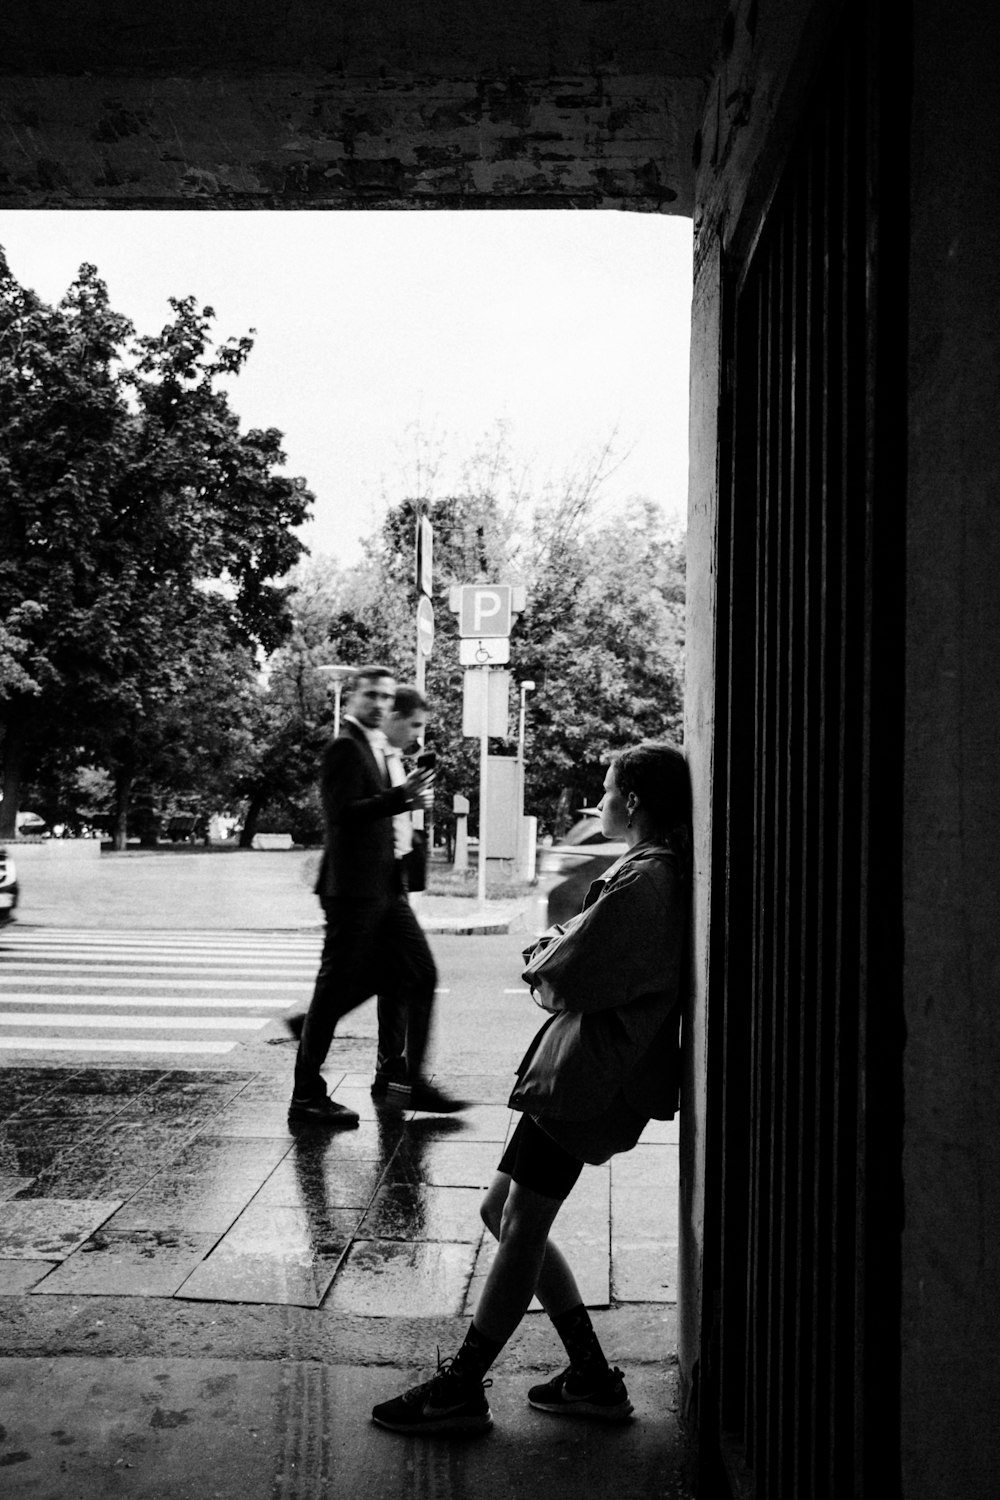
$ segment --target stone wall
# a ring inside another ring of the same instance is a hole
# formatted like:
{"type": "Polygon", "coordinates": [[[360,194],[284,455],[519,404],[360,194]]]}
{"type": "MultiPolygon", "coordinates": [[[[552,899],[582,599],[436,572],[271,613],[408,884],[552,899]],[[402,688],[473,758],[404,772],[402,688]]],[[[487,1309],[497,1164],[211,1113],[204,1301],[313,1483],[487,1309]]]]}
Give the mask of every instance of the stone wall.
{"type": "Polygon", "coordinates": [[[1000,1471],[1000,1363],[996,1351],[1000,1312],[1000,1034],[998,913],[1000,909],[1000,730],[1000,547],[997,415],[1000,410],[1000,348],[995,63],[1000,41],[998,11],[970,0],[925,2],[915,7],[911,199],[907,684],[904,859],[906,1027],[902,1372],[904,1492],[908,1500],[995,1495],[1000,1471]]]}

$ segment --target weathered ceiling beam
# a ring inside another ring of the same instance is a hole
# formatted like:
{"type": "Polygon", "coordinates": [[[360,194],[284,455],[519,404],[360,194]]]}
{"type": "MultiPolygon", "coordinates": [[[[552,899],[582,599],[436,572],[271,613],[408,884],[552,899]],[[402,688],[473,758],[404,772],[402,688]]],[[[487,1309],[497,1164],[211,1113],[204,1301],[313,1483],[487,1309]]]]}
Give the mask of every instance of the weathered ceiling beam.
{"type": "Polygon", "coordinates": [[[611,207],[690,214],[693,206],[693,155],[721,0],[525,0],[428,0],[403,7],[395,0],[284,0],[281,8],[251,0],[61,0],[11,0],[0,72],[0,203],[10,207],[286,207],[290,208],[554,206],[611,207]]]}

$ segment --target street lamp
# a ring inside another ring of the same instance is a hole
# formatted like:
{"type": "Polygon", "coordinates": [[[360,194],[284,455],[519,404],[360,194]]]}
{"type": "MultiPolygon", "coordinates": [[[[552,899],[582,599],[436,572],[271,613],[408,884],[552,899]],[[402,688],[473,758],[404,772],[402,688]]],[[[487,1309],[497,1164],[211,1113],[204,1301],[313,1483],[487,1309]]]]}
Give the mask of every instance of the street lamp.
{"type": "Polygon", "coordinates": [[[517,850],[519,875],[523,878],[528,878],[528,865],[533,863],[533,854],[529,860],[527,825],[525,815],[525,740],[526,694],[535,689],[536,685],[531,679],[520,682],[519,727],[516,769],[518,822],[517,826],[517,850]]]}
{"type": "Polygon", "coordinates": [[[317,671],[332,680],[335,694],[335,720],[334,733],[335,737],[339,734],[340,724],[341,700],[344,681],[353,674],[355,668],[334,664],[325,664],[317,667],[317,671]]]}
{"type": "MultiPolygon", "coordinates": [[[[531,679],[520,682],[519,736],[518,741],[518,763],[521,769],[522,779],[523,775],[525,740],[525,714],[526,696],[528,692],[535,690],[536,684],[531,679]]],[[[522,796],[522,814],[523,812],[523,794],[522,796]]]]}

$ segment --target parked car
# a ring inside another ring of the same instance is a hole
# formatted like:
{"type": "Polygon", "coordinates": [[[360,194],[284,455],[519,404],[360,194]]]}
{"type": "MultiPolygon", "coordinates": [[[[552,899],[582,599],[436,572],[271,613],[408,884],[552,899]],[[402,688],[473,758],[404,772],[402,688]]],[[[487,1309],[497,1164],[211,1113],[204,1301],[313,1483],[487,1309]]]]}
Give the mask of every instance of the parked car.
{"type": "Polygon", "coordinates": [[[0,927],[13,920],[14,912],[18,902],[19,891],[15,864],[5,847],[0,846],[0,927]]]}
{"type": "Polygon", "coordinates": [[[563,923],[579,912],[592,882],[600,877],[627,851],[625,840],[607,840],[601,830],[600,815],[596,808],[582,808],[578,819],[561,842],[538,849],[536,869],[538,878],[534,924],[539,932],[555,923],[563,923]]]}

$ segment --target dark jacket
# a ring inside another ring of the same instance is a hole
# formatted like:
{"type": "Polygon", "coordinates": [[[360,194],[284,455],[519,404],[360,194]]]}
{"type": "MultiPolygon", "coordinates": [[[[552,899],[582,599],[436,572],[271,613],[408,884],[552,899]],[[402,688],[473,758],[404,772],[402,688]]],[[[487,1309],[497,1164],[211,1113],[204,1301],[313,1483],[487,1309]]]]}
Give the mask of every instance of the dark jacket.
{"type": "Polygon", "coordinates": [[[348,720],[322,756],[320,785],[326,826],[325,849],[315,889],[324,905],[330,898],[345,897],[372,899],[387,897],[398,889],[392,817],[405,810],[407,793],[403,786],[388,787],[366,736],[358,726],[348,720]]]}
{"type": "Polygon", "coordinates": [[[533,1115],[547,1132],[578,1158],[596,1163],[633,1145],[649,1117],[670,1118],[676,1111],[679,1073],[680,1000],[686,959],[688,908],[687,883],[678,857],[665,845],[639,845],[590,890],[584,910],[530,959],[524,976],[542,1007],[554,1012],[523,1058],[509,1105],[533,1115]]]}

